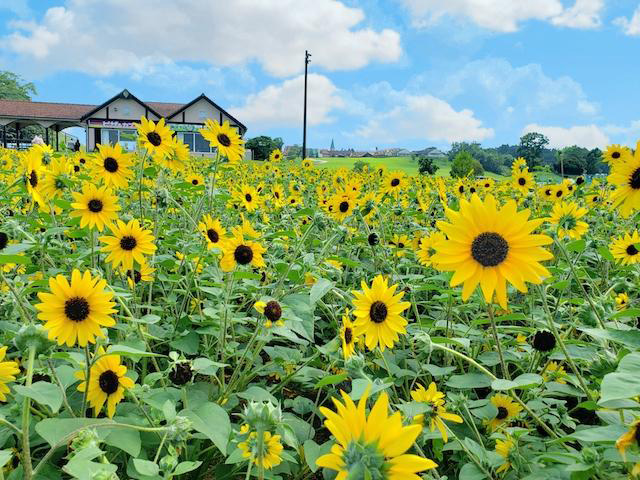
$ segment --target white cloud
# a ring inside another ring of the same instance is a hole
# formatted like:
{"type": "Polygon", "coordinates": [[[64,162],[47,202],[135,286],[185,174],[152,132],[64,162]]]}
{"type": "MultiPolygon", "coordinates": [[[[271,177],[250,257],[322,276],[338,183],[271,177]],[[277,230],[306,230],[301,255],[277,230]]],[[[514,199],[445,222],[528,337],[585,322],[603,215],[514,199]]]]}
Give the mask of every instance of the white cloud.
{"type": "Polygon", "coordinates": [[[126,1],[122,0],[67,0],[66,6],[49,8],[41,21],[15,22],[11,24],[12,32],[3,39],[4,47],[24,58],[37,60],[40,68],[76,70],[96,75],[144,71],[154,65],[180,61],[205,63],[226,67],[238,67],[256,60],[267,72],[282,77],[297,74],[304,68],[303,53],[306,48],[313,52],[312,63],[328,70],[346,70],[359,68],[373,62],[394,62],[402,56],[399,32],[389,29],[376,30],[362,25],[365,15],[361,9],[349,7],[337,0],[245,0],[223,1],[179,0],[168,2],[153,0],[126,1]]]}
{"type": "Polygon", "coordinates": [[[470,62],[444,79],[443,86],[438,90],[441,96],[450,99],[467,95],[472,95],[485,101],[485,107],[500,112],[514,112],[521,117],[565,115],[569,112],[589,116],[595,115],[598,111],[598,106],[590,101],[579,83],[567,76],[553,78],[546,75],[539,64],[529,64],[521,66],[514,66],[505,59],[497,58],[490,58],[470,62]]]}
{"type": "MultiPolygon", "coordinates": [[[[248,97],[244,105],[230,109],[231,113],[250,126],[298,126],[302,124],[303,108],[304,76],[300,75],[276,85],[270,85],[259,92],[248,97]]],[[[309,126],[330,123],[334,120],[330,115],[333,110],[342,108],[345,104],[337,88],[327,77],[317,74],[309,74],[308,79],[308,100],[307,121],[309,126]]]]}
{"type": "Polygon", "coordinates": [[[23,17],[27,16],[32,12],[28,5],[27,0],[0,0],[0,10],[7,10],[13,13],[18,16],[23,17]]]}
{"type": "Polygon", "coordinates": [[[372,114],[367,122],[355,131],[357,136],[382,142],[394,143],[405,140],[425,140],[445,142],[468,141],[479,141],[492,137],[494,133],[493,129],[483,127],[481,121],[475,117],[473,112],[468,109],[457,111],[445,101],[430,95],[411,95],[400,92],[394,92],[394,99],[396,106],[387,111],[372,114]]]}
{"type": "Polygon", "coordinates": [[[603,7],[603,0],[577,0],[573,6],[565,8],[560,0],[445,0],[402,0],[412,15],[414,25],[418,27],[430,26],[437,23],[445,16],[463,18],[472,22],[483,28],[497,32],[506,33],[518,31],[520,23],[529,20],[549,21],[556,25],[574,28],[593,28],[600,25],[600,13],[603,7]]]}
{"type": "Polygon", "coordinates": [[[626,35],[632,35],[630,36],[640,35],[640,6],[638,6],[630,20],[625,17],[619,17],[614,20],[614,24],[615,24],[621,27],[626,35]]]}
{"type": "Polygon", "coordinates": [[[549,146],[552,148],[562,148],[575,145],[590,149],[595,148],[605,148],[610,142],[608,135],[604,132],[602,128],[594,124],[581,126],[573,126],[568,128],[556,126],[544,126],[536,124],[529,124],[524,128],[522,133],[536,132],[544,134],[549,140],[549,146]]]}

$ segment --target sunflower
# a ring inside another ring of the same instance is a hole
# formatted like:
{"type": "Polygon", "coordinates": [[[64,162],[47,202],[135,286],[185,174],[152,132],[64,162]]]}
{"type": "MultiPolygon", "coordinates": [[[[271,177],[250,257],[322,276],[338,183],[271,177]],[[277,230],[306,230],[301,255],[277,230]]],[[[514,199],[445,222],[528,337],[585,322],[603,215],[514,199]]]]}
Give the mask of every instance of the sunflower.
{"type": "Polygon", "coordinates": [[[45,204],[40,191],[41,189],[41,181],[45,171],[41,157],[35,150],[30,149],[26,154],[23,160],[23,168],[25,183],[29,194],[35,202],[41,205],[45,204]]]}
{"type": "Polygon", "coordinates": [[[610,175],[607,178],[609,183],[617,187],[615,191],[611,194],[614,208],[619,207],[620,214],[625,218],[640,207],[640,149],[637,149],[634,155],[624,162],[613,163],[610,175]]]}
{"type": "Polygon", "coordinates": [[[270,329],[274,323],[277,326],[284,326],[284,321],[282,318],[282,307],[276,300],[271,300],[267,302],[259,301],[254,304],[254,309],[266,317],[265,326],[270,329]]]}
{"type": "Polygon", "coordinates": [[[306,169],[311,169],[313,166],[313,162],[311,159],[307,158],[302,161],[302,166],[306,169]]]}
{"type": "Polygon", "coordinates": [[[563,366],[554,361],[552,361],[547,365],[542,374],[542,376],[545,382],[556,382],[562,384],[567,384],[566,379],[567,375],[566,371],[563,366]]]}
{"type": "Polygon", "coordinates": [[[139,282],[149,282],[153,280],[153,274],[156,270],[150,266],[146,263],[141,264],[138,269],[128,270],[125,271],[127,278],[127,283],[132,290],[139,282]]]}
{"type": "Polygon", "coordinates": [[[563,199],[567,197],[570,193],[568,189],[567,190],[567,185],[563,183],[564,184],[554,185],[553,188],[553,194],[551,198],[551,200],[556,202],[563,201],[563,199]]]}
{"type": "Polygon", "coordinates": [[[345,360],[349,358],[354,354],[355,350],[355,343],[356,337],[354,334],[354,325],[351,319],[349,309],[346,309],[345,315],[342,316],[342,324],[339,332],[342,346],[343,355],[345,360]]]}
{"type": "Polygon", "coordinates": [[[495,452],[505,460],[496,471],[496,473],[501,473],[508,470],[511,466],[511,462],[509,460],[511,453],[515,447],[515,443],[511,437],[508,434],[505,440],[499,439],[496,440],[495,452]]]}
{"type": "Polygon", "coordinates": [[[249,240],[245,240],[243,234],[236,234],[226,241],[222,246],[223,256],[220,262],[220,267],[224,272],[228,272],[232,270],[238,265],[250,265],[254,267],[266,267],[263,257],[263,253],[267,250],[257,242],[249,240]]]}
{"type": "Polygon", "coordinates": [[[435,252],[435,244],[446,240],[445,236],[440,232],[434,232],[429,235],[421,238],[419,244],[418,248],[416,253],[419,261],[423,266],[428,267],[433,265],[432,257],[435,252]]]}
{"type": "Polygon", "coordinates": [[[409,182],[406,177],[405,173],[398,171],[393,171],[388,174],[385,179],[382,189],[384,193],[389,194],[396,196],[404,189],[408,186],[409,182]]]}
{"type": "Polygon", "coordinates": [[[279,162],[281,159],[282,161],[282,152],[279,150],[281,149],[276,149],[272,151],[269,156],[269,161],[272,162],[279,162]]]}
{"type": "Polygon", "coordinates": [[[107,417],[113,418],[117,404],[123,399],[125,390],[130,389],[134,387],[134,381],[130,378],[125,376],[127,370],[126,366],[122,365],[120,355],[112,354],[108,354],[101,345],[96,353],[99,357],[91,367],[88,381],[89,385],[87,390],[87,382],[85,370],[75,372],[75,377],[82,381],[77,387],[78,391],[83,392],[87,391],[87,400],[94,411],[94,416],[98,416],[106,401],[107,407],[107,417]]]}
{"type": "Polygon", "coordinates": [[[42,180],[40,187],[40,191],[43,197],[49,201],[61,197],[69,186],[71,181],[72,165],[65,157],[60,157],[52,160],[42,180]]]}
{"type": "Polygon", "coordinates": [[[194,186],[204,186],[205,182],[204,181],[204,177],[201,175],[196,173],[192,173],[186,176],[188,177],[184,180],[194,186]]]}
{"type": "Polygon", "coordinates": [[[237,132],[230,126],[227,120],[221,125],[217,122],[207,118],[204,128],[199,130],[200,134],[210,143],[211,147],[216,148],[218,153],[222,156],[227,158],[230,163],[234,163],[238,162],[242,159],[245,150],[244,145],[244,141],[237,132]]]}
{"type": "Polygon", "coordinates": [[[550,201],[554,200],[555,194],[555,186],[551,185],[546,185],[544,186],[539,188],[538,193],[539,191],[539,196],[545,200],[550,201]]]}
{"type": "Polygon", "coordinates": [[[331,216],[338,221],[343,221],[352,214],[358,203],[356,194],[354,192],[346,191],[340,191],[332,196],[329,202],[331,216]]]}
{"type": "Polygon", "coordinates": [[[587,231],[589,227],[588,224],[580,219],[587,214],[588,210],[579,206],[574,202],[562,202],[554,204],[551,215],[548,219],[550,223],[557,226],[557,232],[558,238],[568,237],[572,239],[580,239],[587,231]]]}
{"type": "Polygon", "coordinates": [[[173,135],[169,141],[169,150],[167,154],[163,156],[156,156],[155,159],[160,165],[171,170],[176,173],[181,172],[185,170],[189,161],[189,147],[183,141],[173,135]]]}
{"type": "Polygon", "coordinates": [[[501,394],[495,394],[490,401],[498,410],[496,417],[489,421],[488,425],[491,431],[495,431],[501,426],[507,423],[522,411],[522,407],[518,404],[512,401],[511,397],[501,394]]]}
{"type": "Polygon", "coordinates": [[[286,196],[283,188],[280,184],[276,184],[271,187],[271,201],[276,208],[282,207],[286,202],[286,196]]]}
{"type": "Polygon", "coordinates": [[[467,187],[465,183],[462,179],[458,179],[454,187],[454,191],[455,195],[460,196],[464,195],[467,191],[467,187]]]}
{"type": "Polygon", "coordinates": [[[95,343],[95,337],[104,337],[101,326],[110,327],[115,325],[115,321],[111,315],[117,311],[113,308],[116,302],[111,301],[113,293],[105,291],[106,281],[97,277],[92,277],[90,272],[86,271],[82,274],[74,268],[70,282],[62,275],[49,279],[50,293],[39,292],[38,296],[42,303],[36,304],[35,308],[39,311],[38,318],[46,322],[44,327],[48,332],[49,339],[55,339],[60,346],[65,343],[69,348],[77,344],[83,347],[90,343],[95,343]]]}
{"type": "Polygon", "coordinates": [[[4,361],[7,349],[7,346],[0,347],[0,401],[6,402],[6,394],[10,392],[10,390],[6,384],[16,380],[16,376],[21,372],[16,361],[4,361]]]}
{"type": "Polygon", "coordinates": [[[519,172],[513,176],[512,186],[522,194],[527,195],[531,189],[535,187],[533,175],[526,169],[519,172]]]}
{"type": "Polygon", "coordinates": [[[255,187],[246,184],[242,184],[239,188],[234,194],[233,196],[245,207],[248,212],[252,212],[259,208],[261,203],[261,199],[259,194],[255,187]]]}
{"type": "Polygon", "coordinates": [[[626,308],[627,307],[629,302],[629,295],[623,292],[618,294],[617,294],[615,298],[616,307],[618,310],[622,310],[626,308]]]}
{"type": "Polygon", "coordinates": [[[101,233],[105,226],[110,226],[117,217],[117,211],[121,210],[117,202],[117,197],[113,195],[107,186],[96,187],[93,183],[84,183],[81,193],[72,193],[74,201],[70,206],[74,209],[70,214],[71,217],[80,217],[80,223],[81,229],[88,226],[90,229],[97,228],[101,233]]]}
{"type": "Polygon", "coordinates": [[[142,116],[137,127],[138,139],[139,146],[143,148],[152,156],[156,158],[160,158],[170,154],[172,149],[172,132],[170,128],[165,125],[165,119],[161,118],[157,123],[142,116]]]}
{"type": "Polygon", "coordinates": [[[603,152],[602,157],[602,161],[612,166],[618,163],[624,163],[632,158],[632,152],[628,147],[615,144],[607,147],[607,149],[603,152]]]}
{"type": "Polygon", "coordinates": [[[315,465],[339,472],[335,480],[346,480],[352,478],[365,478],[363,470],[369,473],[368,478],[384,478],[388,480],[421,480],[416,473],[437,467],[436,463],[431,460],[415,455],[405,453],[412,446],[422,429],[420,425],[415,424],[403,426],[401,412],[395,412],[389,417],[389,401],[386,392],[380,395],[368,415],[365,411],[368,391],[361,397],[357,406],[345,392],[341,391],[343,401],[333,397],[337,412],[320,406],[321,413],[327,418],[324,423],[336,440],[329,453],[318,458],[315,465]]]}
{"type": "Polygon", "coordinates": [[[630,234],[625,232],[624,236],[616,238],[609,246],[612,256],[617,259],[624,265],[631,265],[640,262],[640,250],[637,248],[640,247],[640,236],[637,230],[635,230],[630,234]]]}
{"type": "Polygon", "coordinates": [[[604,197],[600,194],[594,193],[596,194],[590,194],[586,195],[585,200],[586,198],[586,202],[589,206],[593,207],[602,203],[604,197]]]}
{"type": "Polygon", "coordinates": [[[629,430],[624,434],[617,439],[615,445],[623,459],[626,459],[626,449],[634,445],[638,446],[640,442],[640,419],[636,419],[630,426],[629,430]]]}
{"type": "Polygon", "coordinates": [[[398,257],[402,257],[406,255],[406,250],[411,244],[411,242],[407,235],[402,235],[394,234],[392,240],[388,242],[395,250],[395,255],[398,257]]]}
{"type": "Polygon", "coordinates": [[[439,431],[445,443],[448,441],[447,428],[443,420],[451,421],[457,423],[462,423],[463,419],[458,415],[446,412],[444,393],[438,391],[435,382],[431,382],[427,390],[421,384],[417,384],[417,388],[411,392],[412,399],[416,402],[428,404],[431,409],[424,414],[420,414],[414,417],[413,421],[423,426],[426,415],[430,420],[430,429],[433,433],[436,427],[439,431]]]}
{"type": "Polygon", "coordinates": [[[463,283],[462,298],[466,302],[479,283],[487,303],[493,301],[494,295],[502,308],[507,309],[507,281],[523,293],[527,291],[526,282],[538,284],[550,273],[539,262],[552,258],[552,254],[541,247],[553,242],[550,236],[531,234],[545,219],[529,220],[530,210],[517,211],[515,200],[509,200],[502,208],[498,208],[494,197],[490,194],[482,201],[475,193],[469,201],[461,199],[458,213],[447,208],[445,212],[451,223],[441,221],[437,223],[438,228],[447,235],[448,239],[437,243],[433,246],[436,251],[431,260],[439,270],[455,272],[450,282],[452,287],[463,283]]]}
{"type": "Polygon", "coordinates": [[[213,220],[211,216],[207,214],[203,217],[202,222],[200,222],[198,226],[200,231],[204,236],[207,241],[207,246],[208,250],[215,248],[219,248],[222,244],[227,232],[226,231],[221,224],[219,220],[213,220]]]}
{"type": "Polygon", "coordinates": [[[127,187],[129,182],[133,175],[131,168],[133,162],[130,155],[123,152],[119,143],[113,146],[97,144],[98,152],[93,162],[94,173],[97,177],[101,178],[105,185],[117,187],[127,187]]]}
{"type": "Polygon", "coordinates": [[[106,245],[102,247],[101,251],[108,253],[106,261],[111,263],[115,269],[122,264],[123,268],[129,270],[133,269],[134,260],[141,265],[145,262],[145,255],[153,254],[157,248],[153,243],[154,239],[151,231],[142,228],[137,220],[130,220],[126,225],[122,220],[117,220],[117,224],[111,226],[111,230],[112,236],[102,236],[99,240],[106,245]]]}
{"type": "Polygon", "coordinates": [[[365,334],[365,343],[370,350],[378,346],[383,352],[387,347],[392,348],[399,337],[399,333],[405,334],[407,322],[400,314],[411,306],[410,302],[401,302],[404,292],[395,294],[397,285],[388,286],[388,280],[381,275],[374,277],[371,288],[362,280],[362,291],[353,291],[354,298],[353,303],[355,308],[354,313],[356,319],[354,323],[356,337],[365,334]]]}
{"type": "Polygon", "coordinates": [[[281,463],[282,459],[281,455],[283,447],[280,441],[280,435],[272,435],[269,431],[264,431],[262,446],[258,441],[256,432],[251,432],[246,441],[237,444],[242,453],[243,458],[247,458],[259,467],[269,470],[281,463]]]}

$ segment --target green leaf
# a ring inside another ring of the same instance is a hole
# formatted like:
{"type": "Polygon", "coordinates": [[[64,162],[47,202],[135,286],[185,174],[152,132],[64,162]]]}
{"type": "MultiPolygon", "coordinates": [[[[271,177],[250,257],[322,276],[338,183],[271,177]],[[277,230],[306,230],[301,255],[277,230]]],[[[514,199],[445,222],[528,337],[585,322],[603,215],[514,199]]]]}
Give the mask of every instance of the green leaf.
{"type": "Polygon", "coordinates": [[[327,376],[323,378],[315,384],[315,388],[320,388],[329,385],[334,385],[343,381],[348,378],[348,374],[340,374],[327,376]]]}
{"type": "Polygon", "coordinates": [[[146,357],[163,357],[164,355],[147,352],[130,347],[123,345],[115,345],[110,347],[107,354],[115,354],[122,355],[127,357],[136,359],[146,357]]]}
{"type": "Polygon", "coordinates": [[[600,255],[607,260],[611,261],[611,262],[615,261],[615,259],[611,253],[608,247],[604,246],[600,246],[597,250],[600,255]]]}
{"type": "Polygon", "coordinates": [[[22,264],[26,265],[31,263],[30,257],[21,255],[8,255],[4,254],[0,256],[0,264],[22,264]]]}
{"type": "Polygon", "coordinates": [[[19,394],[29,398],[40,404],[49,406],[53,413],[57,413],[61,406],[63,401],[62,393],[57,385],[42,381],[33,383],[30,387],[17,385],[13,388],[19,394]]]}
{"type": "Polygon", "coordinates": [[[484,480],[488,478],[475,464],[471,463],[466,463],[461,469],[459,473],[458,480],[484,480]]]}
{"type": "Polygon", "coordinates": [[[304,457],[308,466],[311,471],[315,473],[319,468],[316,464],[317,459],[324,454],[329,453],[332,443],[333,442],[327,442],[322,445],[318,445],[317,443],[312,440],[306,440],[303,445],[304,457]]]}
{"type": "Polygon", "coordinates": [[[315,304],[319,300],[331,290],[335,284],[335,283],[329,280],[323,278],[319,278],[314,285],[311,287],[309,295],[311,304],[315,304]]]}
{"type": "Polygon", "coordinates": [[[80,429],[97,425],[113,423],[113,421],[109,419],[71,418],[64,419],[49,418],[38,422],[35,426],[36,432],[52,446],[55,445],[68,435],[73,432],[80,429]]]}
{"type": "Polygon", "coordinates": [[[584,251],[586,245],[586,241],[583,239],[579,239],[581,240],[576,240],[566,245],[567,250],[573,252],[580,253],[584,251]]]}
{"type": "Polygon", "coordinates": [[[260,401],[268,401],[276,405],[278,404],[278,400],[266,390],[258,386],[252,385],[243,392],[237,394],[238,397],[243,398],[247,400],[260,401]]]}
{"type": "Polygon", "coordinates": [[[222,454],[226,455],[228,442],[231,432],[231,424],[227,412],[218,405],[212,402],[208,402],[193,410],[183,410],[180,415],[185,416],[191,420],[194,429],[208,437],[220,451],[222,454]]]}
{"type": "Polygon", "coordinates": [[[488,375],[481,373],[468,373],[461,375],[454,375],[447,380],[446,385],[452,388],[466,389],[471,388],[480,388],[489,387],[493,381],[488,375]]]}
{"type": "Polygon", "coordinates": [[[134,457],[138,456],[141,450],[141,441],[140,432],[136,430],[125,428],[115,427],[117,428],[108,428],[106,427],[102,429],[108,433],[103,440],[106,444],[124,451],[125,452],[134,457]]]}
{"type": "Polygon", "coordinates": [[[13,454],[14,453],[10,450],[0,450],[0,468],[4,467],[7,463],[12,458],[13,454]]]}
{"type": "Polygon", "coordinates": [[[569,437],[585,442],[603,442],[612,443],[616,441],[621,435],[628,430],[622,425],[608,425],[606,426],[580,429],[570,435],[569,437]]]}
{"type": "Polygon", "coordinates": [[[173,473],[175,476],[184,474],[194,470],[198,468],[202,463],[201,461],[183,461],[177,465],[173,473]]]}
{"type": "Polygon", "coordinates": [[[142,475],[149,476],[156,476],[159,472],[159,466],[155,463],[151,461],[137,458],[134,458],[133,461],[135,467],[138,473],[142,475]]]}
{"type": "Polygon", "coordinates": [[[637,349],[640,348],[640,330],[619,330],[610,328],[606,329],[588,328],[581,328],[580,330],[589,335],[595,338],[613,341],[624,345],[633,349],[637,349]]]}
{"type": "Polygon", "coordinates": [[[368,380],[364,379],[356,379],[352,381],[352,389],[350,395],[351,399],[355,401],[360,399],[368,389],[368,396],[371,397],[377,393],[391,386],[393,383],[384,383],[377,379],[372,383],[368,380]]]}
{"type": "Polygon", "coordinates": [[[539,375],[531,373],[526,373],[519,376],[513,380],[499,379],[494,380],[491,384],[492,390],[510,390],[516,388],[524,389],[525,388],[530,388],[543,382],[543,378],[539,375]]]}
{"type": "Polygon", "coordinates": [[[640,370],[640,353],[635,352],[627,355],[621,360],[616,371],[605,375],[601,384],[601,397],[598,403],[603,406],[608,402],[632,398],[640,394],[640,377],[637,375],[640,370]]]}

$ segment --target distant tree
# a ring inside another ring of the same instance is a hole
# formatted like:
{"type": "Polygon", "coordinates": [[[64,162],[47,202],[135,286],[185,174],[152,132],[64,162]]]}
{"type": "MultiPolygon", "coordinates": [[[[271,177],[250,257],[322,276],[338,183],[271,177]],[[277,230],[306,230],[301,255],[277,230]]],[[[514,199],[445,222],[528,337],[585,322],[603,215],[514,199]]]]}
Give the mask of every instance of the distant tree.
{"type": "Polygon", "coordinates": [[[354,164],[353,169],[356,172],[363,172],[366,166],[369,170],[370,169],[370,165],[366,162],[361,160],[357,160],[354,164]]]}
{"type": "Polygon", "coordinates": [[[302,147],[298,144],[288,147],[287,153],[285,158],[289,160],[295,159],[296,158],[300,158],[302,154],[302,147]]]}
{"type": "Polygon", "coordinates": [[[281,137],[272,138],[268,136],[259,136],[250,139],[245,143],[245,147],[252,150],[254,160],[261,160],[263,161],[268,159],[271,152],[276,149],[282,149],[283,141],[281,137]]]}
{"type": "Polygon", "coordinates": [[[438,166],[434,164],[433,159],[425,155],[413,155],[412,158],[413,160],[418,162],[418,170],[421,175],[433,175],[438,170],[438,166]]]}
{"type": "Polygon", "coordinates": [[[609,173],[609,166],[602,161],[602,152],[599,148],[595,148],[590,150],[586,157],[586,174],[609,173]]]}
{"type": "Polygon", "coordinates": [[[481,144],[475,142],[471,143],[465,142],[454,142],[448,154],[449,161],[453,161],[458,153],[463,152],[467,152],[482,165],[485,170],[496,173],[501,174],[509,167],[513,160],[513,156],[497,152],[496,149],[490,149],[482,148],[481,144]]]}
{"type": "Polygon", "coordinates": [[[34,84],[30,82],[24,82],[20,76],[14,73],[7,71],[0,71],[0,99],[15,100],[24,100],[31,101],[31,96],[37,94],[36,88],[34,84]]]}
{"type": "Polygon", "coordinates": [[[473,177],[484,174],[484,170],[481,164],[471,156],[468,152],[462,151],[457,154],[452,163],[451,168],[450,175],[455,178],[468,177],[466,176],[473,177]]]}
{"type": "Polygon", "coordinates": [[[520,138],[520,143],[517,149],[517,155],[527,159],[527,165],[531,168],[542,163],[543,151],[545,147],[550,143],[547,137],[540,133],[534,132],[530,132],[520,138]]]}
{"type": "Polygon", "coordinates": [[[586,172],[587,162],[587,157],[590,151],[585,148],[574,146],[566,147],[557,152],[557,159],[553,168],[558,173],[568,175],[580,175],[586,172]]]}

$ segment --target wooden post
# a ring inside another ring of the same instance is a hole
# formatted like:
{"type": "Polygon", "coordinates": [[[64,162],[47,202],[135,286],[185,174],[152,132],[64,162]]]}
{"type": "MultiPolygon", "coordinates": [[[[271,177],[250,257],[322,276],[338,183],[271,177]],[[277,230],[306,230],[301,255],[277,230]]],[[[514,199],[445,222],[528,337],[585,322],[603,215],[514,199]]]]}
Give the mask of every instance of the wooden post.
{"type": "Polygon", "coordinates": [[[60,150],[59,149],[59,127],[57,124],[55,128],[56,134],[56,151],[60,150]]]}

